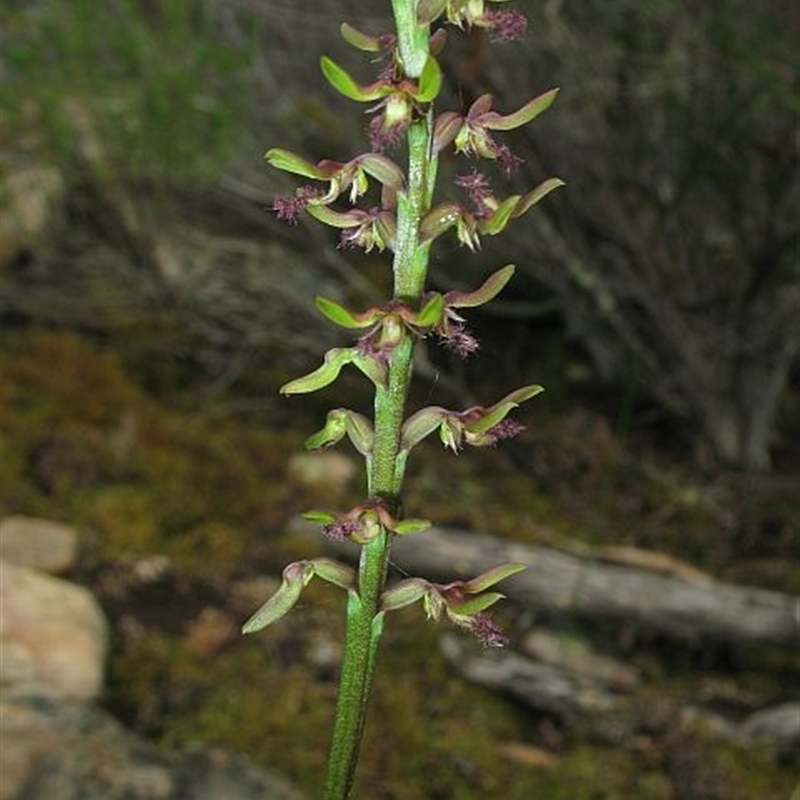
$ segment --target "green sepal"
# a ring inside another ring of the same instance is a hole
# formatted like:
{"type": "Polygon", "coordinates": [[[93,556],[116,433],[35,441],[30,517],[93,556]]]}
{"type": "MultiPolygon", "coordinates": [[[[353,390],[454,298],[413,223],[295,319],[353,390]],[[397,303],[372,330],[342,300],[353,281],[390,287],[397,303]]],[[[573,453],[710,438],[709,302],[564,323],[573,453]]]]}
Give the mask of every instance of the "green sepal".
{"type": "Polygon", "coordinates": [[[398,535],[407,535],[421,532],[430,528],[432,524],[429,520],[413,518],[409,518],[398,522],[392,530],[392,532],[398,535]]]}
{"type": "Polygon", "coordinates": [[[451,307],[460,308],[477,307],[490,301],[499,294],[512,277],[515,271],[515,265],[509,264],[493,273],[479,288],[471,292],[450,291],[445,296],[446,304],[451,307]]]}
{"type": "Polygon", "coordinates": [[[308,521],[316,524],[327,525],[336,521],[337,517],[336,515],[330,512],[312,509],[301,514],[302,517],[308,521]]]}
{"type": "Polygon", "coordinates": [[[530,101],[515,112],[507,115],[500,115],[495,119],[483,123],[484,128],[503,131],[515,129],[531,121],[550,107],[560,90],[556,88],[548,91],[530,101]]]}
{"type": "Polygon", "coordinates": [[[279,390],[281,394],[298,394],[314,392],[330,384],[335,381],[344,365],[353,361],[355,352],[354,348],[333,348],[325,354],[323,364],[313,372],[284,384],[279,390]]]}
{"type": "Polygon", "coordinates": [[[265,153],[265,158],[271,166],[284,171],[310,178],[325,180],[329,178],[328,174],[316,165],[297,155],[287,150],[280,148],[272,148],[265,153]]]}
{"type": "Polygon", "coordinates": [[[378,38],[362,32],[346,22],[340,26],[340,35],[347,43],[364,52],[379,52],[383,49],[378,38]]]}
{"type": "Polygon", "coordinates": [[[417,21],[419,25],[424,26],[431,24],[435,20],[443,13],[447,6],[447,0],[420,0],[417,6],[417,21]]]}
{"type": "Polygon", "coordinates": [[[385,86],[377,84],[367,87],[360,86],[346,71],[326,56],[320,58],[320,64],[323,74],[332,87],[348,98],[358,102],[370,102],[385,96],[388,92],[385,86]]]}
{"type": "Polygon", "coordinates": [[[387,157],[379,153],[369,153],[359,158],[359,167],[366,173],[382,184],[396,191],[400,191],[404,188],[405,182],[405,177],[403,172],[399,166],[393,161],[387,157]]]}
{"type": "Polygon", "coordinates": [[[376,323],[383,313],[378,310],[372,310],[363,314],[359,314],[351,312],[335,301],[322,297],[316,297],[315,302],[318,309],[324,316],[339,326],[349,329],[358,329],[368,327],[376,323]]]}
{"type": "Polygon", "coordinates": [[[353,355],[351,361],[360,371],[370,379],[377,388],[385,389],[387,385],[387,369],[386,365],[367,355],[361,355],[353,347],[353,355]]]}
{"type": "Polygon", "coordinates": [[[515,408],[521,403],[544,391],[544,387],[537,385],[530,385],[516,390],[491,407],[481,418],[474,422],[463,426],[471,433],[484,433],[498,424],[515,408]]]}
{"type": "Polygon", "coordinates": [[[520,198],[513,212],[515,218],[520,216],[551,192],[560,187],[566,184],[561,178],[551,178],[546,180],[530,192],[520,198]]]}
{"type": "Polygon", "coordinates": [[[464,583],[463,590],[470,594],[476,594],[482,592],[503,580],[528,568],[528,565],[520,563],[509,563],[493,568],[471,580],[464,583]]]}
{"type": "Polygon", "coordinates": [[[345,211],[338,211],[324,204],[316,204],[312,202],[307,205],[305,210],[313,217],[324,224],[334,228],[343,229],[355,227],[366,221],[367,217],[366,213],[360,209],[356,208],[345,211]]]}
{"type": "Polygon", "coordinates": [[[314,576],[315,570],[311,561],[299,561],[288,565],[284,570],[281,586],[242,626],[242,633],[247,634],[257,632],[281,618],[295,605],[301,594],[303,589],[314,576]]]}

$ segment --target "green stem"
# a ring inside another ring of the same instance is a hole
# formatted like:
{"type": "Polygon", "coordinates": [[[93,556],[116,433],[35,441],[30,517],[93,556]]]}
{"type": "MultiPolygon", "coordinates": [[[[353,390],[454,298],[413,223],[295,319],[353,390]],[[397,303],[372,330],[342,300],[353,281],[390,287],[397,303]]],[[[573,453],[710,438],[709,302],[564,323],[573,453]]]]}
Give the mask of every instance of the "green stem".
{"type": "MultiPolygon", "coordinates": [[[[384,586],[392,536],[384,529],[377,538],[362,548],[359,569],[359,593],[351,592],[348,603],[344,658],[335,715],[334,729],[324,790],[324,800],[345,800],[350,796],[366,714],[384,616],[379,607],[384,586]]],[[[424,288],[428,262],[429,246],[419,246],[419,223],[431,204],[436,165],[432,152],[432,115],[411,124],[408,133],[409,160],[406,193],[398,198],[397,231],[394,264],[394,297],[418,308],[424,288]]],[[[398,465],[400,438],[413,362],[414,341],[409,337],[394,350],[389,364],[387,386],[376,390],[374,413],[375,434],[371,462],[367,472],[370,497],[381,499],[396,518],[401,514],[400,493],[403,475],[398,465]]],[[[416,25],[415,0],[392,0],[398,34],[399,55],[408,78],[418,77],[428,56],[428,30],[416,25]]]]}

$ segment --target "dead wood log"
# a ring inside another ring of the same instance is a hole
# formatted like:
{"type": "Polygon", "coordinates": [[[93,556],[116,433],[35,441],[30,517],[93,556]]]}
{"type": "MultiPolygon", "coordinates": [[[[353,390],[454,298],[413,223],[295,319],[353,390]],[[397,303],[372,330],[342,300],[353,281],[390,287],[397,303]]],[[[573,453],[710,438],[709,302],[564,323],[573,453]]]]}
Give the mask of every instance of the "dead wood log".
{"type": "MultiPolygon", "coordinates": [[[[435,528],[412,536],[396,537],[392,552],[392,562],[404,572],[439,580],[469,579],[495,564],[518,561],[531,567],[506,581],[500,588],[509,598],[530,609],[620,620],[631,626],[692,642],[710,640],[738,645],[767,644],[785,647],[797,646],[800,623],[800,598],[778,592],[705,580],[691,580],[691,574],[682,577],[571,555],[548,548],[506,541],[489,535],[452,529],[435,528]]],[[[355,559],[357,548],[329,541],[333,553],[355,559]]],[[[307,528],[310,524],[298,520],[296,530],[307,528]]]]}
{"type": "Polygon", "coordinates": [[[567,722],[574,723],[581,718],[619,710],[623,695],[616,695],[605,681],[551,664],[543,663],[506,649],[479,650],[475,646],[475,642],[455,634],[446,634],[441,637],[441,648],[448,661],[468,680],[490,689],[512,695],[531,708],[549,713],[567,722]]]}

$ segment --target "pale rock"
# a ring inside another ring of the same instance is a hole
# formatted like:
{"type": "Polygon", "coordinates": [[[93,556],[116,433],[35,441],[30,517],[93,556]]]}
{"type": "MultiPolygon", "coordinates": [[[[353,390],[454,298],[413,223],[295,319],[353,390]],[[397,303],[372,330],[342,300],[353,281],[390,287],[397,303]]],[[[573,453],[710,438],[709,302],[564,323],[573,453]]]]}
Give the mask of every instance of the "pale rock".
{"type": "Polygon", "coordinates": [[[220,750],[199,748],[168,754],[126,730],[105,711],[80,702],[28,696],[5,692],[0,705],[0,750],[2,754],[3,779],[0,783],[0,800],[302,800],[302,795],[283,778],[253,765],[245,759],[220,750]]]}
{"type": "Polygon", "coordinates": [[[5,689],[11,686],[32,694],[88,700],[96,698],[101,692],[108,639],[107,622],[98,603],[91,593],[84,588],[27,568],[0,561],[0,645],[3,657],[0,661],[0,685],[5,689]]]}
{"type": "Polygon", "coordinates": [[[42,570],[53,573],[63,572],[75,566],[77,560],[79,538],[75,528],[45,519],[21,516],[5,517],[0,524],[0,558],[18,565],[42,570]]]}
{"type": "Polygon", "coordinates": [[[746,740],[766,742],[772,745],[781,756],[795,759],[800,748],[800,702],[787,702],[780,705],[764,709],[754,713],[745,720],[741,727],[741,732],[746,740]]]}
{"type": "Polygon", "coordinates": [[[44,236],[51,223],[56,209],[63,201],[66,186],[61,172],[54,167],[43,165],[30,165],[22,167],[4,170],[0,184],[0,210],[4,219],[0,236],[0,263],[5,263],[13,259],[21,250],[34,248],[44,236]]]}
{"type": "Polygon", "coordinates": [[[358,467],[353,459],[342,454],[328,451],[319,453],[303,453],[295,455],[289,460],[288,469],[289,478],[295,483],[308,488],[321,490],[327,493],[334,493],[341,492],[357,473],[358,467]]]}

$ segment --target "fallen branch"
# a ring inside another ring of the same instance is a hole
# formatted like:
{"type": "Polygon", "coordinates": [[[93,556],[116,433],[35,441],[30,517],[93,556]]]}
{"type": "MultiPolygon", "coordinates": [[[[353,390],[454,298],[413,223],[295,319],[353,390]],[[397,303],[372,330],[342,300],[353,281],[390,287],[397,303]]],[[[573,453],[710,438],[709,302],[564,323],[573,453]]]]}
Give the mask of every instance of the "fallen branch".
{"type": "MultiPolygon", "coordinates": [[[[508,562],[527,563],[531,568],[505,581],[503,590],[509,598],[532,610],[570,612],[578,616],[617,619],[637,628],[654,631],[686,641],[710,640],[735,644],[768,644],[786,647],[797,646],[800,617],[800,598],[773,591],[692,578],[691,572],[682,577],[567,554],[548,548],[511,542],[488,535],[450,529],[437,529],[409,536],[397,537],[393,547],[393,563],[404,572],[438,580],[466,579],[492,565],[508,562]]],[[[352,557],[350,546],[329,542],[331,551],[342,557],[352,557]]],[[[310,527],[304,520],[292,524],[296,532],[310,527]]]]}

